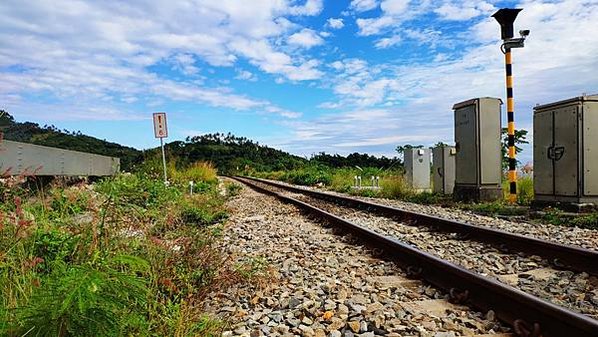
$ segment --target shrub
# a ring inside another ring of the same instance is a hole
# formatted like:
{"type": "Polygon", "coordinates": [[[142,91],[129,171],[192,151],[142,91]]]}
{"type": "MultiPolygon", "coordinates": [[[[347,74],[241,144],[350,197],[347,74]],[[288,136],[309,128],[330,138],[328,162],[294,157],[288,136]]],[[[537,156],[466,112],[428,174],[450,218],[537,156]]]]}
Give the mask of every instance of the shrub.
{"type": "MultiPolygon", "coordinates": [[[[517,182],[517,204],[526,206],[530,205],[534,198],[533,178],[529,176],[519,176],[517,182]]],[[[509,180],[503,180],[502,185],[504,197],[507,200],[510,193],[509,180]]]]}
{"type": "Polygon", "coordinates": [[[381,191],[381,195],[387,198],[396,198],[394,199],[403,198],[413,193],[411,189],[407,184],[403,176],[396,176],[392,176],[382,177],[380,183],[381,191]]]}
{"type": "Polygon", "coordinates": [[[290,183],[299,185],[312,186],[320,183],[325,185],[329,185],[331,181],[331,175],[330,171],[327,167],[317,166],[312,166],[310,167],[293,170],[286,172],[280,179],[290,183]]]}
{"type": "Polygon", "coordinates": [[[354,178],[357,174],[357,170],[343,169],[335,170],[331,177],[330,187],[332,190],[344,193],[351,191],[352,187],[354,184],[354,178]]]}
{"type": "Polygon", "coordinates": [[[238,184],[234,183],[227,183],[225,184],[226,188],[226,192],[227,196],[232,197],[237,196],[240,192],[242,190],[242,186],[238,184]]]}
{"type": "Polygon", "coordinates": [[[181,212],[181,218],[185,223],[200,226],[206,226],[210,225],[215,224],[227,218],[227,214],[224,210],[220,210],[210,209],[205,207],[191,206],[185,206],[181,212]]]}
{"type": "Polygon", "coordinates": [[[96,266],[88,265],[68,266],[62,263],[53,267],[54,271],[33,294],[28,306],[20,310],[23,333],[27,332],[37,336],[117,336],[124,335],[129,326],[129,321],[135,314],[135,309],[140,310],[146,304],[148,292],[146,285],[142,278],[136,276],[134,272],[142,272],[147,271],[147,263],[141,259],[130,257],[126,257],[96,266]]]}
{"type": "Polygon", "coordinates": [[[196,183],[202,182],[209,183],[217,183],[217,171],[211,163],[207,162],[196,162],[189,167],[185,169],[178,171],[178,174],[175,174],[176,179],[185,183],[192,181],[196,183]]]}
{"type": "Polygon", "coordinates": [[[533,178],[528,176],[526,177],[521,177],[518,181],[517,185],[518,191],[517,202],[521,205],[530,205],[534,198],[534,193],[533,178]]]}
{"type": "Polygon", "coordinates": [[[175,202],[180,199],[182,193],[176,188],[166,186],[163,181],[146,176],[138,175],[123,174],[112,178],[105,179],[96,185],[96,190],[112,198],[115,203],[131,204],[139,207],[148,208],[160,207],[170,202],[175,202]]]}
{"type": "Polygon", "coordinates": [[[592,229],[598,229],[598,213],[595,213],[587,215],[582,215],[574,218],[570,221],[571,225],[583,228],[592,229]]]}
{"type": "Polygon", "coordinates": [[[51,205],[52,209],[60,219],[66,216],[78,214],[82,212],[87,209],[88,199],[84,194],[79,192],[75,190],[71,190],[67,191],[62,189],[54,189],[50,194],[52,198],[51,205]]]}
{"type": "Polygon", "coordinates": [[[51,264],[57,261],[68,262],[71,256],[74,252],[79,239],[67,232],[52,228],[48,230],[43,230],[39,229],[36,235],[32,237],[33,255],[42,259],[43,272],[50,273],[51,269],[50,268],[51,264]]]}

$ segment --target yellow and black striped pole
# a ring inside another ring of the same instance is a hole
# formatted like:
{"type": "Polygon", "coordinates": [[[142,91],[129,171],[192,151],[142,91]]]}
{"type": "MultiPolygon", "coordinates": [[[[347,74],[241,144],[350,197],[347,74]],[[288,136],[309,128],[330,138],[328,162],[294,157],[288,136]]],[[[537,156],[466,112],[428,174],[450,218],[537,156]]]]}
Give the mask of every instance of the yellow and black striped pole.
{"type": "Polygon", "coordinates": [[[514,109],[513,86],[512,66],[511,49],[507,47],[504,54],[505,56],[506,82],[507,104],[508,142],[508,169],[509,191],[508,201],[515,204],[517,197],[517,181],[516,162],[515,139],[514,109]]]}
{"type": "Polygon", "coordinates": [[[511,50],[513,48],[522,48],[524,45],[524,40],[529,34],[529,30],[523,30],[519,31],[521,38],[513,38],[514,32],[513,24],[518,14],[523,9],[502,8],[491,16],[497,20],[501,27],[501,38],[503,41],[501,48],[505,56],[506,80],[507,102],[508,141],[508,158],[509,202],[515,203],[517,199],[517,184],[516,161],[515,135],[514,112],[513,84],[511,50]]]}

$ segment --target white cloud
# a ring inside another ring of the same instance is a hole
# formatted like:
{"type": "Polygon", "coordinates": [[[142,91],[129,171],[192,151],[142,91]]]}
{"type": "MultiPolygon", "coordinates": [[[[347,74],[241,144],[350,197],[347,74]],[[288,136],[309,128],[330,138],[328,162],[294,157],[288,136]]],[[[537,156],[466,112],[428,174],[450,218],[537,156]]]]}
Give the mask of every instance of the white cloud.
{"type": "MultiPolygon", "coordinates": [[[[293,130],[292,137],[279,140],[277,145],[297,153],[308,155],[324,151],[331,153],[349,154],[358,151],[376,152],[380,155],[395,156],[394,149],[398,143],[435,143],[439,136],[435,133],[421,133],[422,124],[417,114],[405,114],[406,111],[386,109],[366,108],[327,114],[308,121],[296,121],[282,122],[293,130]],[[379,151],[380,147],[387,149],[387,151],[379,151]]],[[[437,130],[435,124],[431,123],[430,125],[437,130]]]]}
{"type": "Polygon", "coordinates": [[[248,71],[239,69],[238,71],[237,69],[237,76],[235,76],[235,79],[237,79],[249,81],[257,81],[257,77],[252,73],[248,71]]]}
{"type": "Polygon", "coordinates": [[[445,20],[452,20],[457,21],[468,20],[483,15],[487,15],[496,10],[493,5],[485,1],[462,1],[445,3],[433,11],[445,20]]]}
{"type": "Polygon", "coordinates": [[[237,50],[252,61],[249,62],[257,66],[263,71],[270,74],[284,74],[286,78],[293,81],[312,80],[322,77],[322,72],[316,68],[320,63],[316,60],[309,60],[294,64],[292,59],[287,54],[273,50],[270,44],[265,40],[250,42],[243,40],[233,42],[235,50],[237,50]]]}
{"type": "Polygon", "coordinates": [[[408,8],[408,6],[410,2],[410,0],[383,0],[380,5],[381,8],[383,12],[388,15],[395,16],[403,14],[408,8]]]}
{"type": "Polygon", "coordinates": [[[378,7],[379,4],[377,0],[352,0],[350,4],[349,8],[358,12],[362,12],[374,9],[374,8],[378,7]]]}
{"type": "Polygon", "coordinates": [[[427,6],[427,1],[416,5],[410,5],[410,0],[384,0],[379,4],[383,14],[378,17],[362,19],[361,17],[356,20],[359,30],[358,34],[364,36],[376,35],[381,33],[392,27],[398,27],[403,21],[412,19],[421,12],[423,7],[427,6]]]}
{"type": "MultiPolygon", "coordinates": [[[[39,93],[63,102],[83,101],[116,107],[119,102],[152,102],[167,99],[183,99],[205,104],[236,109],[247,109],[272,105],[270,103],[235,94],[230,90],[207,87],[199,76],[201,61],[210,66],[232,66],[242,59],[257,66],[263,71],[298,81],[318,78],[322,74],[317,68],[318,62],[280,50],[272,41],[300,28],[288,19],[295,15],[316,15],[322,10],[322,1],[265,0],[248,5],[235,1],[211,1],[130,3],[66,1],[36,2],[24,7],[20,1],[7,0],[0,3],[0,11],[5,19],[0,22],[0,75],[4,79],[0,84],[0,97],[11,97],[25,93],[39,93]],[[150,67],[165,63],[187,77],[174,84],[156,74],[150,67]]],[[[201,67],[210,73],[209,67],[201,67]]]]}
{"type": "Polygon", "coordinates": [[[306,0],[305,4],[301,6],[295,6],[291,7],[289,12],[292,14],[297,15],[307,15],[311,16],[319,14],[322,11],[323,7],[323,1],[321,0],[306,0]]]}
{"type": "Polygon", "coordinates": [[[356,20],[359,30],[359,35],[366,36],[375,35],[380,33],[383,29],[394,26],[397,23],[394,17],[388,16],[380,16],[382,17],[364,19],[360,18],[356,20]]]}
{"type": "Polygon", "coordinates": [[[327,24],[330,28],[335,29],[340,29],[344,27],[344,23],[342,18],[330,18],[327,20],[327,24]]]}
{"type": "Polygon", "coordinates": [[[396,34],[398,35],[395,35],[377,40],[375,44],[375,47],[381,49],[388,48],[396,45],[402,40],[400,35],[396,34]]]}
{"type": "Polygon", "coordinates": [[[318,108],[331,109],[335,109],[340,107],[341,105],[337,102],[324,102],[322,103],[321,103],[317,106],[318,108]]]}
{"type": "Polygon", "coordinates": [[[195,61],[192,55],[188,54],[178,54],[173,57],[175,62],[174,69],[180,70],[183,74],[188,75],[194,75],[198,73],[200,69],[194,65],[195,61]]]}
{"type": "Polygon", "coordinates": [[[406,37],[415,40],[421,44],[430,44],[434,45],[440,38],[442,34],[440,31],[432,29],[425,29],[421,30],[411,29],[405,29],[403,32],[406,37]]]}
{"type": "Polygon", "coordinates": [[[299,46],[305,48],[310,48],[324,43],[324,40],[312,29],[305,28],[300,31],[289,36],[287,40],[288,44],[299,46]]]}

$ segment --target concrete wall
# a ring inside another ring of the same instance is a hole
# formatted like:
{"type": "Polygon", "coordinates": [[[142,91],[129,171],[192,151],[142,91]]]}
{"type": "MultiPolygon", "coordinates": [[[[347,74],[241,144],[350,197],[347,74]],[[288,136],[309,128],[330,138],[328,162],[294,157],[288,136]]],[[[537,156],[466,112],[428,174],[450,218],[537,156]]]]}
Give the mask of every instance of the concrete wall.
{"type": "Polygon", "coordinates": [[[56,148],[36,145],[12,141],[4,140],[0,143],[0,176],[28,175],[45,176],[106,176],[116,174],[120,169],[120,159],[118,158],[56,148]]]}

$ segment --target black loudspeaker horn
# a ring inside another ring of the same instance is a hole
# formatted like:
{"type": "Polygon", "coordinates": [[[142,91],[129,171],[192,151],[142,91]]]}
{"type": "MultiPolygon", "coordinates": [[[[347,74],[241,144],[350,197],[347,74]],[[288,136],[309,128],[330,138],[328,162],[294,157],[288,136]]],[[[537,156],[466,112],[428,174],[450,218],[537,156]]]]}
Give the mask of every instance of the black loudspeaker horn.
{"type": "Polygon", "coordinates": [[[504,8],[499,10],[491,16],[497,20],[501,27],[501,36],[502,40],[505,40],[513,38],[514,32],[513,24],[518,14],[522,9],[516,9],[504,8]]]}

